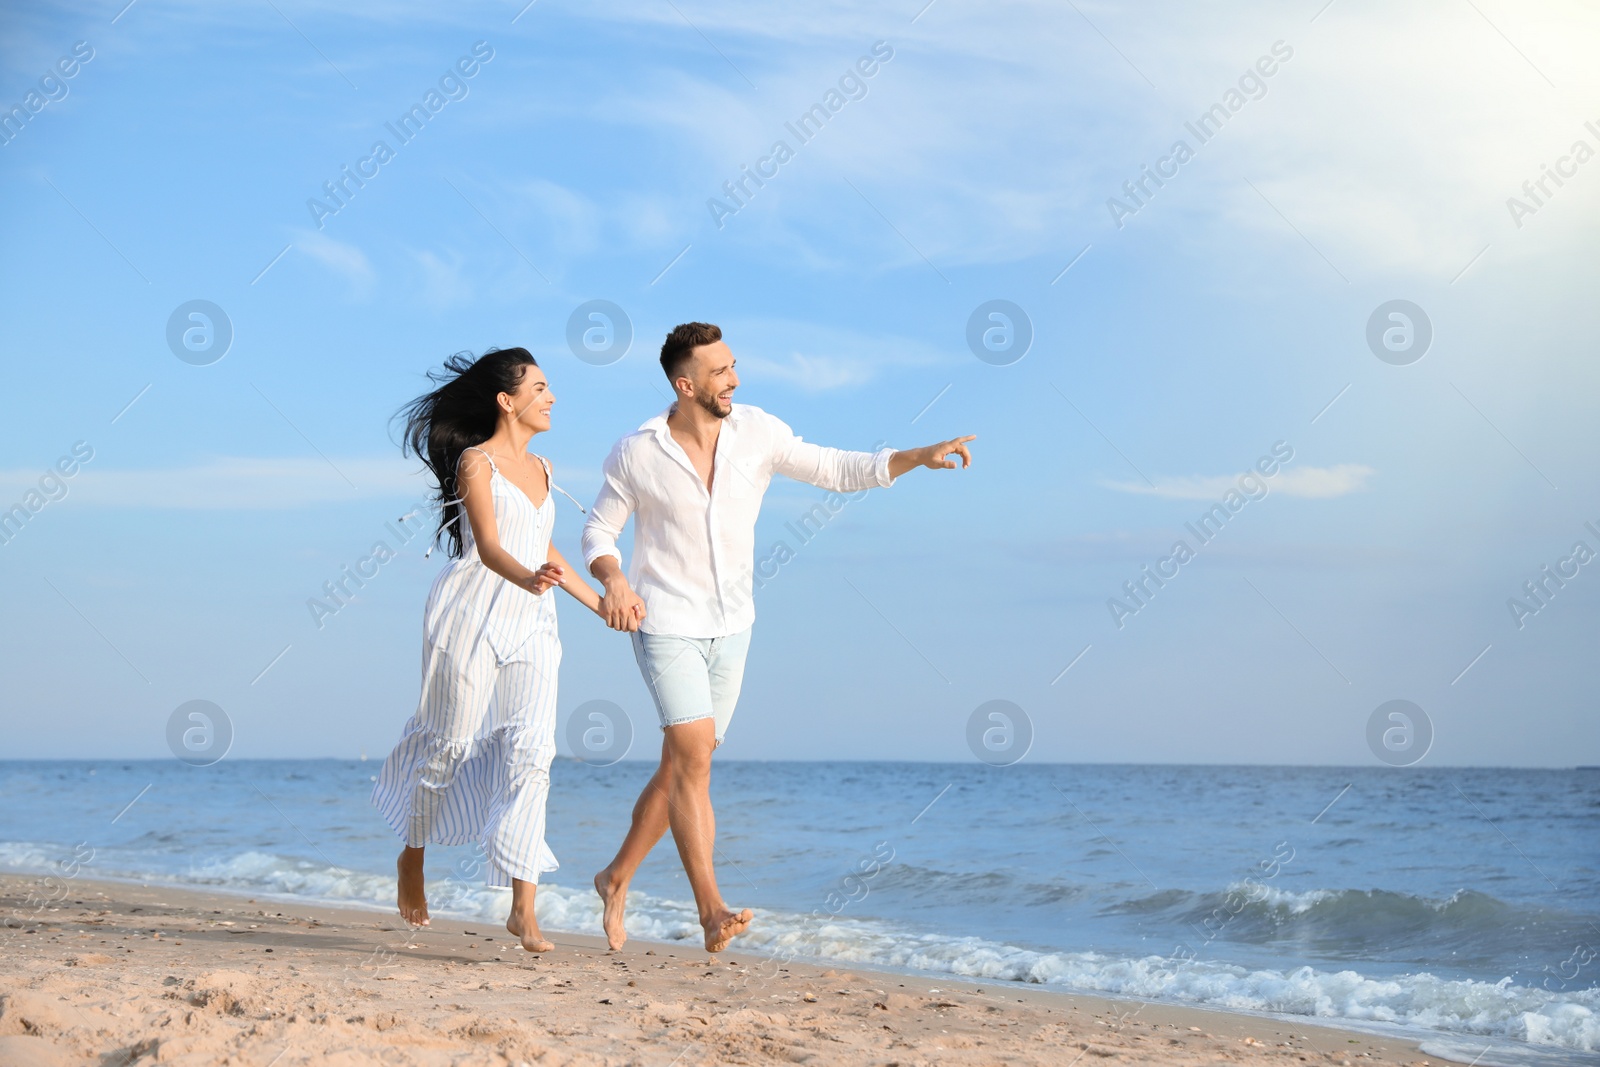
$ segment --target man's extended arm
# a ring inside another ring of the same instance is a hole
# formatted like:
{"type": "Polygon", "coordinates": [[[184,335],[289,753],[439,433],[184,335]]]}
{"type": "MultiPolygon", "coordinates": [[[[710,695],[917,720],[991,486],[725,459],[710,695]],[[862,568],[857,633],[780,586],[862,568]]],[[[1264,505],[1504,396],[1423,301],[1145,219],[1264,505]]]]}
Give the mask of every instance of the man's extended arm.
{"type": "Polygon", "coordinates": [[[974,434],[911,450],[895,451],[886,448],[874,453],[840,450],[804,441],[779,419],[769,416],[774,435],[773,468],[775,472],[833,491],[850,492],[877,486],[887,486],[904,473],[921,466],[937,469],[952,469],[958,464],[948,456],[959,455],[961,467],[971,466],[971,455],[966,443],[976,438],[974,434]]]}

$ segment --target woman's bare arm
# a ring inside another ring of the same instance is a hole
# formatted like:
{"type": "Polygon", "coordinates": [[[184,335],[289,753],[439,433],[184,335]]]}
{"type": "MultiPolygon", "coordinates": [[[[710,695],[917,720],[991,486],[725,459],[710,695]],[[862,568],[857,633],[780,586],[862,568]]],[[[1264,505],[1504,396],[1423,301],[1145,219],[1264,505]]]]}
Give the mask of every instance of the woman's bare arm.
{"type": "Polygon", "coordinates": [[[560,580],[556,583],[587,608],[604,618],[600,595],[581,576],[580,572],[570,567],[562,554],[552,542],[549,549],[546,568],[555,568],[554,576],[560,580]]]}
{"type": "Polygon", "coordinates": [[[492,495],[492,469],[486,458],[479,452],[469,449],[464,451],[458,465],[457,494],[461,499],[479,555],[486,567],[509,582],[536,594],[543,593],[554,581],[542,581],[539,575],[514,557],[501,546],[495,519],[492,495]]]}

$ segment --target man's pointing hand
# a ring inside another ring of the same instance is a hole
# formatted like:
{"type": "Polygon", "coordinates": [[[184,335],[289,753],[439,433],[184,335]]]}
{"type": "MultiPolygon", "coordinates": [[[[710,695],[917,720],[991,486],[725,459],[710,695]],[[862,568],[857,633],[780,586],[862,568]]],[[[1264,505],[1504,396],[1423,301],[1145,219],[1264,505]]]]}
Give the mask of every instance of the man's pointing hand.
{"type": "Polygon", "coordinates": [[[949,457],[960,456],[960,467],[965,468],[971,466],[972,458],[967,443],[976,439],[976,435],[967,435],[917,449],[896,452],[890,457],[889,472],[891,477],[895,478],[916,467],[926,467],[930,469],[954,469],[957,465],[956,460],[949,457]]]}

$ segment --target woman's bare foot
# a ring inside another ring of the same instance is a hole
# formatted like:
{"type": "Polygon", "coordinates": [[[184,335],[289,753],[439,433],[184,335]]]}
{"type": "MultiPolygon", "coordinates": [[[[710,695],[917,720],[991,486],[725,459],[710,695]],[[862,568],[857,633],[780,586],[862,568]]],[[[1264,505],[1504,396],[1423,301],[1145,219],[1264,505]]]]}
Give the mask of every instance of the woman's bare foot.
{"type": "Polygon", "coordinates": [[[711,953],[722,951],[733,938],[745,931],[753,917],[753,912],[748,908],[736,913],[724,905],[702,922],[705,933],[705,946],[707,951],[711,953]]]}
{"type": "Polygon", "coordinates": [[[552,951],[554,947],[552,943],[543,938],[530,908],[528,914],[520,916],[515,909],[508,918],[505,929],[519,939],[523,950],[532,953],[540,953],[552,951]]]}
{"type": "Polygon", "coordinates": [[[594,886],[603,903],[603,928],[611,951],[621,949],[627,940],[624,920],[627,885],[612,882],[608,868],[594,876],[594,886]]]}
{"type": "Polygon", "coordinates": [[[411,925],[426,926],[430,924],[429,914],[425,894],[423,866],[424,848],[405,847],[397,860],[398,884],[397,905],[402,918],[411,925]]]}

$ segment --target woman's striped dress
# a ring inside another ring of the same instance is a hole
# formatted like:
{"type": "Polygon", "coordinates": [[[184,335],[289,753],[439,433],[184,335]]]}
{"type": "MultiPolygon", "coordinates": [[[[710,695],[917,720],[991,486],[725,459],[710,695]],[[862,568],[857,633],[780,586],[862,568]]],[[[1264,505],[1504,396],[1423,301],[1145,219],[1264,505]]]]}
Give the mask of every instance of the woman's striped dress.
{"type": "MultiPolygon", "coordinates": [[[[510,886],[512,878],[533,882],[559,865],[544,840],[550,764],[555,753],[557,674],[561,656],[553,589],[537,597],[487,569],[462,512],[462,554],[441,572],[431,588],[425,611],[421,702],[380,773],[371,798],[391,827],[410,845],[483,843],[490,886],[510,886]]],[[[495,522],[502,547],[531,570],[546,562],[554,518],[553,487],[538,507],[490,461],[495,522]]],[[[549,463],[541,458],[551,487],[549,463]]]]}

